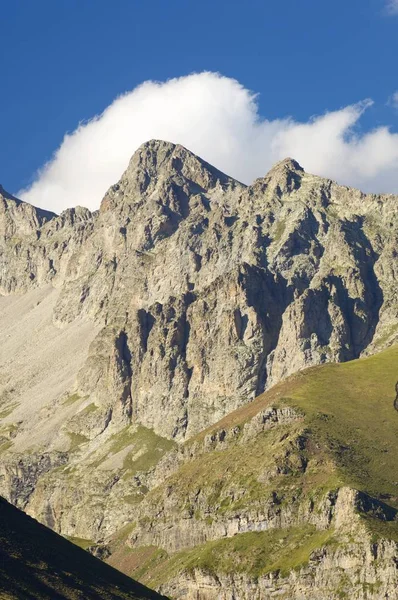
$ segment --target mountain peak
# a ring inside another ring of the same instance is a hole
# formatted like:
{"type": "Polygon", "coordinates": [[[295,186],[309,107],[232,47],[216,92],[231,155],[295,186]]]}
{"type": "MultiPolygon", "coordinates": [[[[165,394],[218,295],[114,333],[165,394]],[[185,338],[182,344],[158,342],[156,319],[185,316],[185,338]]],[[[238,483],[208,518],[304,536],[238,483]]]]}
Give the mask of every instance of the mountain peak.
{"type": "Polygon", "coordinates": [[[167,195],[165,191],[171,186],[186,187],[190,194],[201,193],[206,193],[216,188],[231,189],[242,184],[220,171],[192,152],[181,145],[161,140],[153,139],[144,143],[135,151],[126,170],[117,184],[111,187],[101,204],[101,211],[108,210],[113,206],[119,205],[121,197],[134,199],[139,197],[157,194],[161,197],[167,195]]]}
{"type": "Polygon", "coordinates": [[[178,146],[183,147],[178,144],[161,139],[153,138],[143,143],[137,150],[138,153],[141,150],[152,150],[158,152],[164,150],[168,150],[172,151],[178,146]]]}
{"type": "Polygon", "coordinates": [[[302,166],[294,159],[290,157],[286,157],[286,158],[281,160],[274,164],[268,174],[269,175],[275,172],[286,171],[291,171],[304,173],[305,172],[302,166]]]}
{"type": "Polygon", "coordinates": [[[12,200],[18,203],[19,203],[22,201],[20,200],[5,190],[4,188],[0,183],[0,195],[4,198],[8,200],[12,200]]]}
{"type": "Polygon", "coordinates": [[[223,183],[233,180],[210,164],[182,145],[162,140],[153,139],[146,142],[139,147],[132,157],[129,164],[128,171],[144,169],[149,176],[167,178],[177,175],[181,175],[185,178],[193,181],[206,188],[212,187],[216,184],[217,180],[223,183]],[[202,177],[206,173],[205,179],[202,177]]]}
{"type": "Polygon", "coordinates": [[[8,234],[13,235],[15,228],[21,228],[26,231],[34,231],[42,226],[46,222],[57,216],[55,213],[38,208],[17,198],[5,190],[0,183],[0,205],[2,217],[0,225],[4,234],[7,228],[8,234]],[[8,223],[7,227],[3,224],[6,222],[8,223]],[[5,213],[7,217],[5,221],[4,217],[5,213]]]}
{"type": "Polygon", "coordinates": [[[288,157],[273,165],[269,172],[263,177],[256,180],[251,187],[257,188],[261,188],[265,185],[275,189],[276,194],[281,197],[284,193],[288,194],[294,190],[299,188],[301,184],[301,178],[305,175],[305,171],[297,161],[289,157],[288,157]]]}

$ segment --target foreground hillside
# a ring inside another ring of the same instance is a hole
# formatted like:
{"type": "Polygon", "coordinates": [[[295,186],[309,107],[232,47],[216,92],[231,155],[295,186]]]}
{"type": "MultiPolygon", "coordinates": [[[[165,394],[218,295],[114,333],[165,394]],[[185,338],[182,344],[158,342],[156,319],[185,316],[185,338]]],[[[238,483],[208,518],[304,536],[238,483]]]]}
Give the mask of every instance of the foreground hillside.
{"type": "Polygon", "coordinates": [[[97,559],[35,521],[0,498],[0,598],[6,600],[79,600],[83,599],[88,600],[156,600],[162,597],[106,565],[97,559]]]}
{"type": "Polygon", "coordinates": [[[135,520],[108,541],[109,562],[176,598],[187,600],[280,598],[336,600],[341,598],[394,599],[398,598],[398,463],[397,459],[398,413],[394,405],[398,375],[398,345],[377,355],[344,364],[315,367],[293,376],[178,449],[160,464],[154,477],[167,478],[149,492],[138,508],[135,520]]]}

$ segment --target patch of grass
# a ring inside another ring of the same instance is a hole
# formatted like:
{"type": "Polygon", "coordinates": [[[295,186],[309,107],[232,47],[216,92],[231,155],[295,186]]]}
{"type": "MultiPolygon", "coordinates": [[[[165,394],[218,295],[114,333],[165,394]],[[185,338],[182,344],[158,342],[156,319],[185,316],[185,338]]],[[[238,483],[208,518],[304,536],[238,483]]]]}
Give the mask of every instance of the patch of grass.
{"type": "Polygon", "coordinates": [[[326,211],[329,217],[334,220],[339,220],[340,218],[339,214],[335,207],[333,205],[329,205],[326,207],[326,211]]]}
{"type": "Polygon", "coordinates": [[[244,573],[255,578],[271,572],[279,572],[284,576],[294,569],[299,569],[307,564],[313,551],[325,545],[333,536],[333,531],[317,531],[311,525],[301,528],[243,533],[231,537],[205,543],[190,550],[179,552],[169,557],[163,557],[157,566],[152,564],[142,565],[140,574],[144,582],[150,582],[155,586],[170,579],[180,573],[197,569],[210,574],[225,573],[244,573]]]}
{"type": "Polygon", "coordinates": [[[70,444],[69,451],[72,452],[76,451],[81,445],[89,441],[87,437],[81,434],[76,433],[74,432],[70,432],[68,431],[67,433],[70,439],[70,444]]]}
{"type": "Polygon", "coordinates": [[[134,530],[136,527],[136,523],[134,522],[130,522],[125,525],[120,529],[118,531],[112,538],[112,539],[111,543],[115,545],[115,547],[119,545],[120,543],[125,542],[134,530]]]}
{"type": "Polygon", "coordinates": [[[84,399],[76,393],[69,395],[62,403],[63,406],[69,406],[79,401],[84,399]]]}
{"type": "Polygon", "coordinates": [[[133,506],[135,506],[139,504],[142,500],[145,494],[146,494],[148,490],[149,489],[144,486],[141,487],[145,488],[139,493],[123,496],[123,502],[124,502],[133,506]]]}
{"type": "Polygon", "coordinates": [[[148,546],[135,549],[125,546],[121,546],[107,561],[109,564],[114,565],[123,572],[136,579],[141,580],[144,578],[151,579],[150,573],[169,557],[166,552],[154,546],[148,546]]]}
{"type": "Polygon", "coordinates": [[[18,425],[14,423],[9,423],[2,425],[0,428],[0,436],[4,436],[13,437],[13,435],[18,429],[18,425]]]}
{"type": "Polygon", "coordinates": [[[14,403],[8,406],[7,406],[0,411],[0,419],[3,419],[10,415],[18,405],[18,403],[14,403]]]}
{"type": "Polygon", "coordinates": [[[304,492],[308,497],[318,489],[318,495],[339,486],[340,481],[334,463],[327,459],[323,450],[318,450],[313,457],[306,448],[299,448],[296,440],[306,432],[305,422],[298,421],[271,428],[244,443],[235,442],[203,455],[199,455],[185,463],[158,488],[149,492],[147,499],[153,506],[162,505],[165,488],[172,490],[176,505],[186,513],[192,513],[198,519],[203,517],[196,504],[196,496],[200,493],[201,503],[205,502],[209,510],[208,518],[222,518],[227,514],[232,515],[247,508],[262,507],[266,501],[272,502],[276,493],[281,504],[295,502],[304,492]],[[303,473],[303,463],[306,462],[306,469],[303,473]]]}
{"type": "Polygon", "coordinates": [[[332,364],[311,368],[286,384],[293,387],[290,394],[296,406],[305,412],[307,424],[321,444],[330,451],[339,468],[345,483],[366,492],[375,497],[390,497],[393,503],[398,506],[398,464],[396,452],[396,442],[398,438],[398,412],[394,409],[395,385],[398,379],[398,346],[394,346],[376,355],[342,364],[332,364]]]}
{"type": "Polygon", "coordinates": [[[281,220],[277,222],[277,224],[275,230],[273,234],[273,241],[274,243],[278,243],[281,239],[284,233],[286,228],[286,223],[281,220]]]}
{"type": "Polygon", "coordinates": [[[64,536],[64,537],[77,546],[78,546],[84,550],[86,550],[94,543],[92,540],[75,537],[68,536],[64,536]]]}
{"type": "Polygon", "coordinates": [[[0,454],[1,454],[7,451],[13,444],[14,443],[10,440],[2,440],[4,441],[0,441],[0,454]]]}
{"type": "Polygon", "coordinates": [[[398,520],[390,521],[385,521],[367,516],[363,517],[366,524],[368,530],[372,535],[372,541],[377,542],[382,539],[387,539],[392,540],[398,543],[398,520]]]}
{"type": "MultiPolygon", "coordinates": [[[[398,506],[398,462],[396,458],[396,441],[398,437],[398,412],[394,409],[395,385],[398,379],[398,344],[374,356],[345,363],[321,365],[299,372],[260,396],[251,403],[235,411],[187,443],[201,442],[207,434],[222,429],[231,429],[248,421],[265,408],[281,405],[294,407],[306,416],[301,427],[310,432],[314,456],[320,453],[317,485],[330,485],[329,476],[337,483],[354,487],[377,498],[388,497],[393,505],[398,506]],[[325,478],[324,463],[329,465],[330,472],[325,478]]],[[[269,454],[275,454],[277,447],[272,440],[272,433],[269,443],[258,440],[259,448],[266,443],[269,454]]],[[[283,426],[275,429],[275,435],[283,430],[283,426]]],[[[217,460],[206,456],[206,462],[217,460]]],[[[240,466],[244,458],[237,457],[240,466]]],[[[293,432],[294,426],[290,425],[289,430],[293,432]]],[[[241,474],[241,465],[236,471],[241,474]]],[[[261,455],[267,452],[265,447],[261,455]]]]}
{"type": "Polygon", "coordinates": [[[177,445],[172,441],[157,435],[152,430],[140,425],[138,426],[129,426],[113,436],[110,441],[110,453],[115,454],[130,446],[131,448],[124,460],[123,467],[126,472],[126,476],[132,476],[136,473],[141,471],[145,472],[155,467],[164,454],[174,448],[177,445]]]}
{"type": "Polygon", "coordinates": [[[94,412],[99,409],[95,403],[90,403],[90,404],[80,411],[79,411],[78,415],[80,415],[81,416],[90,414],[94,412]]]}

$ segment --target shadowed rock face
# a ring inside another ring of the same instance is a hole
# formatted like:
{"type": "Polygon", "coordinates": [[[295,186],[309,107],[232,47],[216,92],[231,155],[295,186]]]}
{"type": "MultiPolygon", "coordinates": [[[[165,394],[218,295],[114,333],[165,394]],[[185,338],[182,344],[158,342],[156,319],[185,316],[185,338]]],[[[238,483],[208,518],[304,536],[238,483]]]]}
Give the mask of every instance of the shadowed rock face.
{"type": "MultiPolygon", "coordinates": [[[[123,449],[112,437],[134,429],[132,436],[150,437],[145,453],[151,466],[171,441],[182,442],[303,367],[329,362],[343,362],[381,349],[397,340],[397,197],[368,195],[307,173],[291,158],[277,164],[268,174],[247,187],[217,170],[181,146],[154,140],[137,149],[120,181],[109,189],[95,214],[80,206],[57,215],[35,209],[0,190],[0,307],[25,301],[21,347],[13,346],[0,367],[0,410],[5,410],[1,438],[4,455],[0,475],[0,491],[57,529],[75,535],[97,537],[101,531],[111,532],[127,518],[117,499],[122,495],[135,498],[142,481],[122,478],[129,451],[142,463],[141,451],[129,437],[123,449]],[[31,381],[32,391],[42,382],[34,402],[13,383],[17,375],[13,359],[24,348],[24,363],[40,362],[44,325],[56,364],[56,380],[44,391],[52,357],[46,355],[46,370],[38,369],[31,381]],[[108,467],[95,471],[107,452],[116,456],[108,467]],[[90,507],[83,489],[97,498],[90,507]],[[60,484],[60,469],[66,465],[68,475],[60,484]],[[152,442],[158,450],[151,454],[152,442]]],[[[13,320],[8,322],[11,337],[15,335],[13,320]]]]}

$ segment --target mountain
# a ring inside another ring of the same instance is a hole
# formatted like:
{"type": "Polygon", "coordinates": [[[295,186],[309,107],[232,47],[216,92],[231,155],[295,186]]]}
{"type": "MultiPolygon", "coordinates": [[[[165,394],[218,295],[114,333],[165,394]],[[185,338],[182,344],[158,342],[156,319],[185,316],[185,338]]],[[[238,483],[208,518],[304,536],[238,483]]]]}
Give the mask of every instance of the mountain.
{"type": "MultiPolygon", "coordinates": [[[[175,522],[175,509],[191,505],[196,482],[185,483],[186,454],[206,428],[258,405],[257,397],[273,393],[308,367],[318,367],[325,373],[378,359],[393,351],[398,338],[397,249],[397,195],[368,195],[307,173],[292,158],[279,162],[266,176],[245,187],[179,145],[154,140],[137,149],[120,181],[109,189],[96,213],[80,207],[55,215],[35,208],[0,190],[0,453],[0,494],[58,533],[77,539],[124,569],[119,553],[144,553],[128,571],[147,578],[158,563],[163,568],[163,553],[185,552],[185,546],[170,546],[175,536],[185,537],[184,522],[195,547],[222,539],[225,523],[209,538],[205,518],[213,519],[214,506],[197,519],[188,511],[166,544],[154,526],[144,535],[136,519],[151,522],[164,509],[153,499],[168,488],[162,487],[177,466],[183,504],[171,493],[165,523],[175,522]],[[150,569],[141,562],[146,555],[150,569]]],[[[288,452],[294,453],[294,489],[300,490],[306,474],[300,465],[308,450],[290,450],[291,435],[309,418],[303,409],[287,402],[287,439],[253,449],[253,459],[273,487],[274,460],[288,452]]],[[[383,511],[395,510],[395,491],[383,492],[374,473],[371,486],[340,478],[325,483],[325,492],[337,501],[341,488],[350,507],[381,501],[383,511]]],[[[347,417],[346,427],[356,428],[360,410],[353,400],[363,397],[362,379],[354,379],[340,393],[336,408],[347,417]],[[345,398],[357,409],[345,413],[345,398]]],[[[309,449],[320,448],[320,470],[341,468],[332,450],[334,441],[308,436],[309,449]]],[[[385,427],[394,427],[398,413],[393,410],[394,374],[390,375],[385,393],[390,403],[385,427]]],[[[156,584],[173,593],[182,594],[172,576],[157,575],[156,584]]],[[[258,490],[271,513],[278,504],[278,483],[272,494],[258,490]]],[[[349,450],[341,452],[348,462],[355,459],[355,435],[345,444],[349,450]]],[[[250,497],[239,460],[241,484],[233,497],[250,497]]],[[[239,442],[230,457],[245,457],[247,448],[239,442]]],[[[370,387],[387,385],[382,372],[376,372],[380,380],[366,382],[370,387]]],[[[395,455],[392,433],[383,455],[395,455]]],[[[315,391],[306,401],[321,405],[323,400],[315,391]]],[[[369,399],[369,415],[378,406],[376,394],[369,399]]],[[[319,410],[328,424],[328,410],[319,410]]],[[[261,516],[264,530],[268,527],[266,517],[261,516]]],[[[206,451],[206,461],[217,455],[206,451]]],[[[337,536],[339,552],[344,544],[337,536]]],[[[327,383],[334,392],[332,376],[327,383]]]]}
{"type": "Polygon", "coordinates": [[[65,599],[118,600],[126,599],[137,600],[154,600],[164,598],[125,576],[32,519],[8,503],[4,499],[0,499],[0,598],[6,600],[61,600],[65,599]]]}

